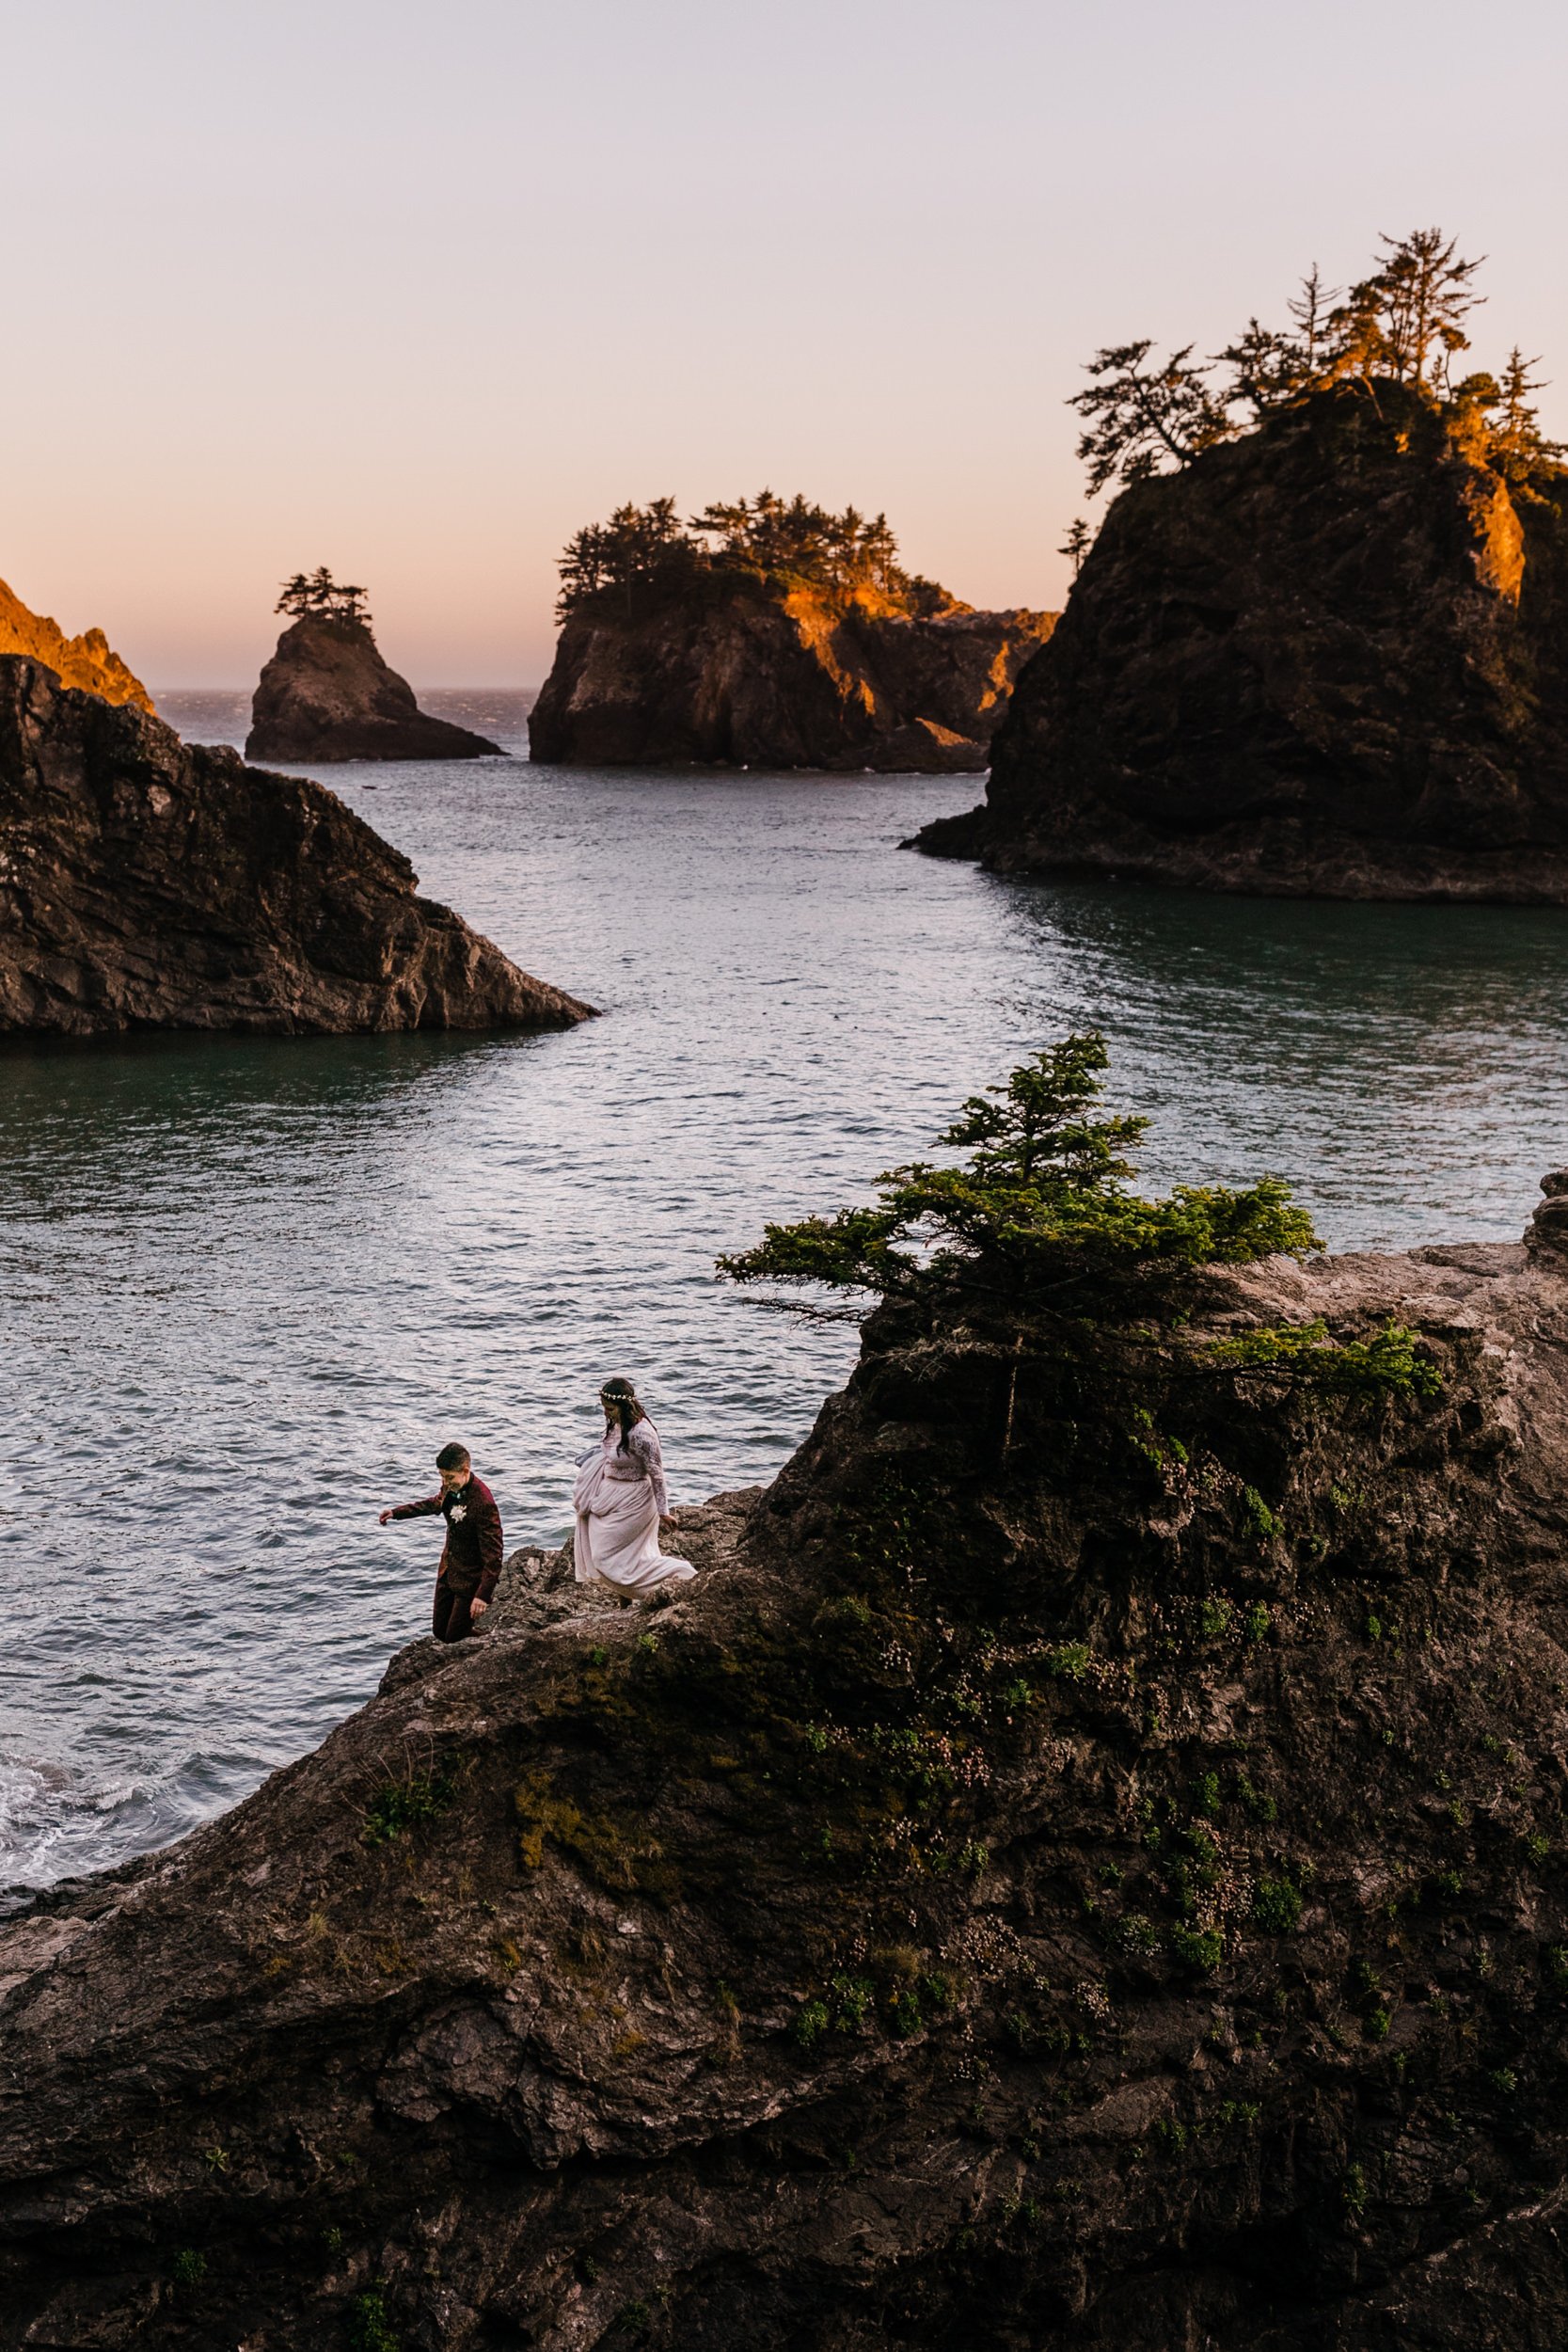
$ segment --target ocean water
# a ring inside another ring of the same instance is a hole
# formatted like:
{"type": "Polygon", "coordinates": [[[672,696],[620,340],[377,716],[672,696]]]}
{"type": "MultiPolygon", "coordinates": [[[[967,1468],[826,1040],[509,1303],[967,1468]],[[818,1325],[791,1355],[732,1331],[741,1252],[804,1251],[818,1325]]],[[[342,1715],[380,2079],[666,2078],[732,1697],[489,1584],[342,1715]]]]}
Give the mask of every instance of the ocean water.
{"type": "MultiPolygon", "coordinates": [[[[770,1477],[853,1361],[854,1324],[803,1320],[713,1281],[712,1259],[776,1219],[856,1200],[881,1168],[925,1149],[961,1098],[1071,1025],[1100,1025],[1113,1042],[1115,1100],[1153,1114],[1146,1178],[1289,1176],[1338,1248],[1519,1233],[1544,1169],[1568,1162],[1568,912],[1317,905],[1000,880],[900,851],[902,836],[975,796],[969,780],[568,771],[510,758],[451,766],[349,766],[325,780],[413,858],[423,881],[531,969],[600,1006],[602,1019],[547,1039],[152,1040],[0,1054],[0,1550],[9,1604],[0,1716],[0,1883],[10,1895],[163,1843],[245,1793],[372,1692],[390,1650],[423,1628],[438,1540],[425,1523],[378,1528],[380,1507],[431,1489],[436,1448],[461,1437],[499,1495],[510,1542],[564,1531],[573,1459],[596,1435],[595,1390],[610,1372],[635,1376],[660,1428],[677,1501],[770,1477]]],[[[522,751],[523,697],[433,695],[435,707],[522,751]]],[[[162,697],[190,740],[240,740],[243,697],[162,697]]]]}

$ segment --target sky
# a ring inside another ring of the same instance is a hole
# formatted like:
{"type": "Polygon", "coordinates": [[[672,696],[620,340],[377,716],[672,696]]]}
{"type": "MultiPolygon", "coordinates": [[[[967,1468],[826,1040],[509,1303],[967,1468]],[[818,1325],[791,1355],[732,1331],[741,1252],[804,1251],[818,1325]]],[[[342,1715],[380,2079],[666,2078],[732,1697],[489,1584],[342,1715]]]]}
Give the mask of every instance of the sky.
{"type": "Polygon", "coordinates": [[[1097,347],[1146,335],[1214,352],[1256,313],[1272,322],[1314,259],[1335,284],[1364,272],[1379,234],[1438,223],[1485,261],[1476,363],[1497,364],[1515,341],[1544,358],[1544,421],[1568,438],[1568,286],[1560,264],[1568,10],[1495,0],[1481,27],[1471,0],[74,0],[69,10],[0,0],[8,98],[0,140],[10,345],[0,376],[0,577],[71,631],[96,624],[152,687],[251,685],[275,639],[277,583],[319,564],[368,587],[383,653],[419,685],[537,685],[551,659],[556,556],[570,532],[623,502],[673,494],[686,510],[763,486],[889,516],[907,563],[978,606],[1059,605],[1066,527],[1086,505],[1068,399],[1097,347]]]}

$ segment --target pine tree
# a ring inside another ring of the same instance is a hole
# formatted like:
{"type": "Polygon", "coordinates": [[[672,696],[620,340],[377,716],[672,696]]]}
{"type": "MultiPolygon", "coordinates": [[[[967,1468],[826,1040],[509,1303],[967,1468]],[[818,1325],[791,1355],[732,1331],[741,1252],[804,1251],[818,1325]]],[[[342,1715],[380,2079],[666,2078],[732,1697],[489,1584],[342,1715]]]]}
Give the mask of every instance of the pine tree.
{"type": "Polygon", "coordinates": [[[1303,343],[1291,336],[1262,327],[1255,316],[1240,339],[1216,356],[1216,362],[1230,365],[1233,376],[1225,396],[1227,403],[1245,402],[1259,418],[1300,397],[1309,386],[1310,374],[1303,343]]]}
{"type": "Polygon", "coordinates": [[[1568,450],[1568,445],[1548,439],[1540,430],[1539,412],[1530,396],[1547,388],[1545,379],[1535,379],[1529,372],[1539,363],[1539,358],[1526,361],[1517,343],[1512,349],[1500,382],[1495,385],[1489,418],[1492,462],[1512,481],[1522,482],[1530,472],[1556,466],[1568,450]]]}
{"type": "Polygon", "coordinates": [[[1184,468],[1202,451],[1235,433],[1223,404],[1212,394],[1202,370],[1189,366],[1192,344],[1174,352],[1163,365],[1150,369],[1145,365],[1153,345],[1148,340],[1101,349],[1085,371],[1096,380],[1068,402],[1089,421],[1079,441],[1077,453],[1089,467],[1088,495],[1094,497],[1112,481],[1135,482],[1157,472],[1168,459],[1184,468]]]}
{"type": "Polygon", "coordinates": [[[1309,1220],[1277,1180],[1266,1178],[1245,1189],[1180,1186],[1163,1201],[1143,1199],[1129,1189],[1130,1157],[1149,1122],[1141,1117],[1103,1116],[1100,1102],[1108,1053],[1100,1035],[1086,1032],[1033,1056],[1001,1086],[970,1099],[939,1141],[947,1148],[972,1147],[969,1159],[958,1167],[913,1162],[880,1178],[877,1203],[790,1225],[768,1225],[762,1245],[719,1260],[720,1273],[738,1281],[816,1283],[877,1292],[915,1291],[944,1281],[965,1267],[982,1269],[1017,1300],[1042,1282],[1056,1295],[1074,1267],[1185,1267],[1212,1262],[1243,1263],[1278,1251],[1301,1251],[1320,1246],[1309,1220]]]}
{"type": "Polygon", "coordinates": [[[1301,281],[1300,293],[1286,305],[1298,330],[1298,343],[1307,378],[1315,377],[1322,362],[1327,339],[1328,321],[1334,305],[1339,298],[1340,290],[1323,287],[1318,263],[1314,261],[1309,272],[1301,281]]]}
{"type": "Polygon", "coordinates": [[[664,597],[688,587],[705,560],[701,547],[682,529],[673,498],[655,499],[645,510],[628,502],[613,512],[609,524],[585,526],[568,543],[558,564],[562,586],[556,606],[562,619],[602,597],[612,597],[627,618],[651,596],[664,597]]]}
{"type": "Polygon", "coordinates": [[[1403,240],[1379,239],[1386,250],[1380,266],[1352,288],[1346,301],[1331,312],[1328,324],[1332,373],[1364,376],[1385,375],[1433,395],[1447,393],[1452,357],[1470,346],[1462,323],[1481,299],[1469,283],[1483,260],[1460,261],[1455,243],[1435,228],[1413,232],[1403,240]]]}
{"type": "Polygon", "coordinates": [[[1070,524],[1066,540],[1057,551],[1071,560],[1075,580],[1081,570],[1083,562],[1092,542],[1092,536],[1085,519],[1079,516],[1070,524]]]}
{"type": "Polygon", "coordinates": [[[336,583],[327,566],[319,566],[314,574],[296,573],[283,586],[274,612],[288,613],[297,619],[314,619],[368,628],[372,623],[363,585],[336,583]]]}

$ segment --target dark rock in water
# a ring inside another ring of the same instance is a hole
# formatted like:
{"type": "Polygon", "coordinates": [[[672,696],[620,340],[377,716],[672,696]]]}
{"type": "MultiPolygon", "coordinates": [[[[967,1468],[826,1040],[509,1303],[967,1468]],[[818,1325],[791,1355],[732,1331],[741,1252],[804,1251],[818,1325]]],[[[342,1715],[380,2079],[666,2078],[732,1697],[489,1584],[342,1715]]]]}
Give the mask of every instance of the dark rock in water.
{"type": "Polygon", "coordinates": [[[1050,634],[1055,615],[1024,612],[982,612],[954,602],[933,616],[910,614],[873,594],[803,585],[783,595],[750,581],[624,620],[602,607],[566,619],[553,667],[530,716],[531,754],[535,760],[581,765],[690,762],[784,769],[946,772],[981,771],[1020,667],[1050,634]]]}
{"type": "Polygon", "coordinates": [[[1079,1377],[1092,1295],[1035,1324],[994,1290],[878,1312],[853,1379],[773,1489],[678,1514],[678,1546],[705,1574],[662,1611],[620,1611],[539,1551],[514,1556],[487,1636],[449,1650],[421,1640],[394,1661],[377,1698],[226,1819],[127,1870],[62,1889],[0,1928],[0,2346],[334,2352],[345,2344],[845,2352],[1555,2352],[1567,2338],[1568,1848],[1562,1532],[1568,1502],[1568,1265],[1552,1250],[1459,1246],[1212,1274],[1168,1380],[1132,1330],[1097,1390],[1079,1377]],[[1437,1396],[1332,1401],[1195,1350],[1250,1327],[1321,1316],[1340,1340],[1407,1323],[1444,1380],[1437,1396]]]}
{"type": "Polygon", "coordinates": [[[131,702],[150,713],[154,707],[147,689],[108,644],[99,628],[68,639],[54,619],[32,612],[5,582],[0,580],[0,656],[14,655],[40,661],[67,687],[95,693],[112,703],[131,702]]]}
{"type": "Polygon", "coordinates": [[[356,760],[447,760],[499,755],[502,747],[465,728],[420,711],[409,684],[385,663],[368,624],[311,616],[286,628],[258,683],[245,756],[302,763],[356,760]]]}
{"type": "Polygon", "coordinates": [[[148,712],[61,688],[51,672],[36,662],[0,657],[0,1030],[87,1036],[141,1027],[340,1032],[416,1028],[554,1028],[583,1019],[590,1009],[523,973],[449,909],[419,897],[411,865],[320,785],[247,768],[233,751],[189,747],[148,712]]]}
{"type": "Polygon", "coordinates": [[[1362,898],[1559,901],[1568,898],[1568,477],[1549,467],[1517,485],[1469,458],[1438,412],[1402,386],[1384,383],[1324,391],[1174,474],[1130,486],[1111,509],[1050,644],[1022,675],[996,743],[986,805],[972,818],[928,827],[919,846],[1007,868],[1100,873],[1208,888],[1362,898]]]}

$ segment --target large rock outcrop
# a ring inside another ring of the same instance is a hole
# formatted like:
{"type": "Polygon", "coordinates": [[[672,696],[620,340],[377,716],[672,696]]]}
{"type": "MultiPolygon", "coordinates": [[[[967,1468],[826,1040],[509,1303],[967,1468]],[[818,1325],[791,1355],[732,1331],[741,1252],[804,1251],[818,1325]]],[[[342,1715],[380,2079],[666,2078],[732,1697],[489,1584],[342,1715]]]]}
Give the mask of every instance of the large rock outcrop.
{"type": "Polygon", "coordinates": [[[683,2352],[1556,2352],[1568,2335],[1568,1261],[1550,1202],[1527,1247],[1453,1247],[1207,1276],[1179,1362],[1130,1328],[1099,1386],[1080,1377],[1091,1297],[1080,1283],[1061,1321],[1029,1322],[993,1289],[877,1313],[854,1378],[774,1488],[679,1515],[701,1581],[663,1610],[617,1612],[542,1552],[514,1558],[483,1639],[405,1650],[372,1704],[226,1819],[122,1873],[60,1889],[0,1929],[0,2346],[293,2351],[680,2346],[683,2352]],[[1227,1373],[1211,1343],[1256,1325],[1316,1315],[1343,1340],[1402,1317],[1443,1382],[1435,1396],[1312,1402],[1281,1372],[1227,1373]]]}
{"type": "Polygon", "coordinates": [[[523,973],[449,909],[419,897],[411,865],[322,786],[247,768],[232,751],[185,747],[166,725],[136,707],[63,689],[40,663],[0,657],[0,1030],[87,1035],[150,1027],[291,1032],[566,1026],[590,1009],[523,973]]]}
{"type": "Polygon", "coordinates": [[[721,594],[694,595],[631,620],[601,608],[567,618],[552,669],[529,718],[533,759],[578,765],[697,763],[767,768],[940,772],[980,771],[1020,668],[1050,634],[1055,615],[1025,612],[982,612],[956,603],[934,617],[916,617],[866,590],[845,595],[808,585],[782,594],[744,581],[721,594]]]}
{"type": "Polygon", "coordinates": [[[54,619],[35,613],[0,580],[0,656],[14,655],[43,662],[67,687],[97,694],[112,704],[132,703],[150,713],[154,707],[148,691],[109,645],[103,630],[96,628],[68,639],[54,619]]]}
{"type": "Polygon", "coordinates": [[[471,758],[500,754],[501,747],[467,729],[420,710],[412,687],[385,662],[367,623],[309,616],[287,627],[258,681],[245,757],[304,764],[366,760],[424,761],[471,758]]]}
{"type": "Polygon", "coordinates": [[[1548,469],[1517,487],[1465,454],[1436,411],[1398,384],[1325,391],[1173,475],[1132,485],[1112,506],[1050,644],[1022,675],[996,743],[986,805],[973,817],[928,827],[920,846],[1009,868],[1099,873],[1210,888],[1363,898],[1560,901],[1568,897],[1568,478],[1548,469]]]}

